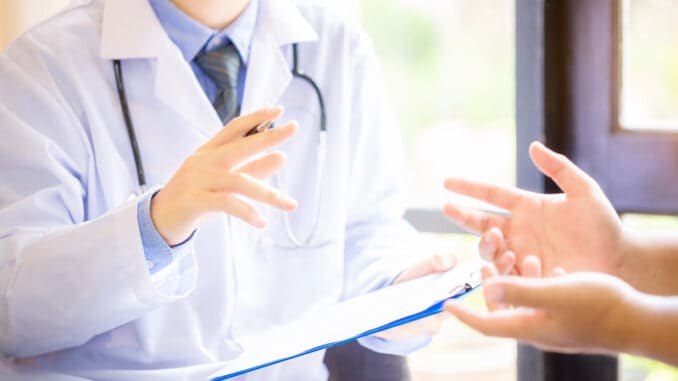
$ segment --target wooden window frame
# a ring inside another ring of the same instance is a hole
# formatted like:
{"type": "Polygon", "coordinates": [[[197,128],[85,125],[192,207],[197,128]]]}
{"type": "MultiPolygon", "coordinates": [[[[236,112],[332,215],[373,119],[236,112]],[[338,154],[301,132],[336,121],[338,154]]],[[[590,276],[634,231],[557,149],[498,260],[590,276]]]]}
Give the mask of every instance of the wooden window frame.
{"type": "MultiPolygon", "coordinates": [[[[529,139],[520,140],[527,132],[519,133],[526,126],[520,121],[540,124],[541,128],[532,127],[530,138],[542,140],[552,147],[564,153],[598,181],[619,213],[633,212],[659,214],[678,214],[678,204],[674,200],[678,192],[678,176],[667,176],[678,171],[678,133],[669,131],[633,130],[621,128],[619,114],[620,105],[622,41],[621,8],[620,0],[517,0],[517,17],[522,19],[517,25],[517,50],[523,65],[517,64],[519,184],[537,184],[538,180],[528,178],[539,175],[533,173],[529,163],[521,159],[529,139]],[[527,61],[528,55],[531,60],[540,60],[539,73],[527,73],[526,68],[536,63],[527,61]],[[531,41],[531,46],[527,47],[528,34],[540,35],[541,41],[531,41]],[[541,103],[534,105],[525,104],[538,99],[541,103]]],[[[553,185],[546,183],[546,190],[553,185]]]]}

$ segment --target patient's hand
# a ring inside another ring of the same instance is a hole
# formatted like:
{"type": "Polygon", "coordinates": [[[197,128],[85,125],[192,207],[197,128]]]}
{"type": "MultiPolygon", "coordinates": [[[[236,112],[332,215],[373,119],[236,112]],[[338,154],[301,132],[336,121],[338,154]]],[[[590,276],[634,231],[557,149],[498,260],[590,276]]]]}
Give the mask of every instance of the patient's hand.
{"type": "Polygon", "coordinates": [[[563,275],[563,269],[556,269],[555,277],[541,278],[541,265],[536,257],[529,256],[525,260],[522,267],[527,277],[499,276],[492,264],[483,269],[484,291],[488,312],[475,311],[458,302],[447,302],[445,309],[465,323],[486,335],[514,338],[550,350],[565,352],[583,352],[602,353],[624,351],[628,346],[629,336],[632,332],[641,294],[619,279],[608,275],[597,273],[582,273],[563,275]]]}
{"type": "Polygon", "coordinates": [[[568,272],[585,271],[597,271],[619,275],[628,245],[619,219],[615,211],[596,182],[564,156],[557,154],[538,143],[533,143],[530,149],[530,155],[534,163],[544,174],[553,179],[565,193],[559,194],[542,194],[529,192],[510,187],[500,186],[460,179],[448,179],[444,185],[451,191],[484,201],[510,212],[509,216],[477,211],[457,204],[448,204],[445,208],[446,215],[470,230],[484,235],[479,246],[482,257],[494,262],[501,274],[521,273],[520,267],[515,265],[529,255],[537,256],[543,264],[545,271],[550,272],[557,266],[565,268],[568,272]]]}

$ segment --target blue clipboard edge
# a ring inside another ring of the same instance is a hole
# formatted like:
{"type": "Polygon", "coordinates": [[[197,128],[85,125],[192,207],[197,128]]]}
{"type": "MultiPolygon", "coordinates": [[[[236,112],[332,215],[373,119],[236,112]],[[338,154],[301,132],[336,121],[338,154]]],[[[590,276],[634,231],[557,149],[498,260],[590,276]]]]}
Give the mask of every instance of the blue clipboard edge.
{"type": "Polygon", "coordinates": [[[222,376],[210,379],[213,381],[218,381],[230,379],[250,372],[299,357],[321,350],[335,346],[351,342],[362,337],[371,335],[378,332],[415,321],[438,313],[443,311],[445,302],[452,300],[461,300],[473,294],[483,286],[480,284],[468,291],[443,300],[420,312],[402,318],[373,329],[368,330],[353,337],[343,340],[329,343],[318,346],[291,356],[279,359],[253,367],[222,376]]]}

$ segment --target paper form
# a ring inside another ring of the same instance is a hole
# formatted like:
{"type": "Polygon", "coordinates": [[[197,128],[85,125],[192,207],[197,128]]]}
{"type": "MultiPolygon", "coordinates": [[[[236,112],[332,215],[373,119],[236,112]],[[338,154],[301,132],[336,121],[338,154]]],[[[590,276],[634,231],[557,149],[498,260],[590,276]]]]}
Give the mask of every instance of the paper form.
{"type": "Polygon", "coordinates": [[[414,280],[381,289],[371,293],[313,310],[288,324],[250,335],[239,336],[239,343],[244,351],[240,356],[224,364],[223,369],[211,376],[222,380],[239,374],[244,370],[249,371],[306,353],[315,349],[321,349],[360,336],[367,332],[381,327],[388,328],[389,324],[405,317],[415,315],[444,300],[469,290],[465,286],[477,287],[480,282],[480,263],[474,262],[461,265],[445,273],[434,274],[414,280]]]}

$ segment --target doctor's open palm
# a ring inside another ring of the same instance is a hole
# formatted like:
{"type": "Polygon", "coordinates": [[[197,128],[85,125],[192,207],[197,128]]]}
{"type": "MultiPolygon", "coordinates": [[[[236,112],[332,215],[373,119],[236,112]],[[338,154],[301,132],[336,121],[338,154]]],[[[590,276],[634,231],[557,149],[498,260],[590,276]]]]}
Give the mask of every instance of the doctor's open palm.
{"type": "Polygon", "coordinates": [[[213,213],[226,213],[242,220],[256,227],[262,228],[266,226],[266,222],[251,204],[250,200],[270,205],[284,211],[290,211],[296,208],[296,201],[261,181],[271,176],[284,165],[285,156],[280,152],[263,153],[293,136],[298,128],[294,121],[257,134],[245,137],[248,131],[266,121],[278,119],[283,113],[282,107],[272,107],[233,119],[216,135],[186,159],[166,185],[154,197],[151,204],[151,216],[158,231],[169,245],[176,245],[186,240],[199,226],[202,219],[213,213]]]}
{"type": "Polygon", "coordinates": [[[623,254],[623,239],[621,223],[615,211],[596,182],[565,157],[551,151],[539,143],[534,143],[530,148],[530,156],[539,170],[552,179],[565,192],[560,194],[539,194],[512,188],[458,179],[448,179],[445,184],[448,190],[484,201],[510,212],[510,216],[506,216],[474,210],[455,204],[448,204],[445,208],[446,215],[470,230],[484,235],[480,243],[480,252],[485,259],[492,260],[501,273],[519,273],[520,269],[514,264],[521,263],[525,256],[534,255],[540,258],[545,273],[550,273],[555,267],[563,267],[567,272],[586,271],[598,271],[616,274],[623,254]]]}

